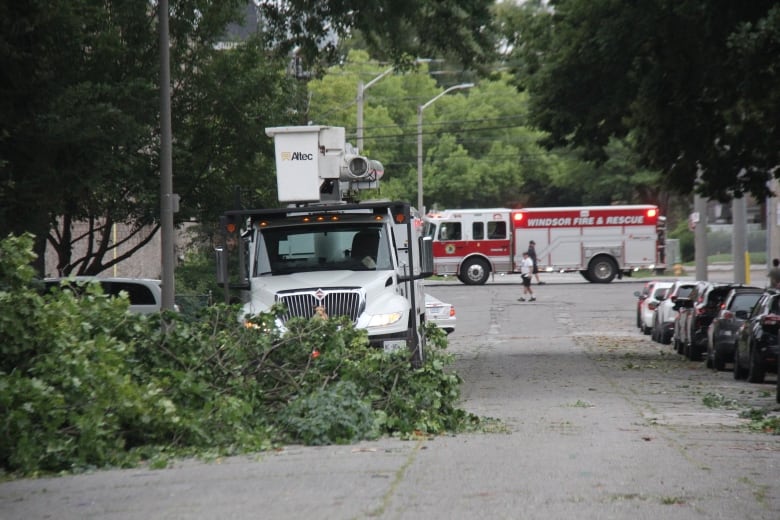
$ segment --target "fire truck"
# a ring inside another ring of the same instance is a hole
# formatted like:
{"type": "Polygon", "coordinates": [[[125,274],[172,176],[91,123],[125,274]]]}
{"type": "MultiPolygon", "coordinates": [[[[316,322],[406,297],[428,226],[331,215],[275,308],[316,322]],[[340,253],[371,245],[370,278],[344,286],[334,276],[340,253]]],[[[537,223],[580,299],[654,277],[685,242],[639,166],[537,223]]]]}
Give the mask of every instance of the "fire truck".
{"type": "Polygon", "coordinates": [[[371,344],[386,350],[408,349],[415,365],[424,361],[425,296],[423,279],[431,275],[433,268],[432,240],[423,236],[423,218],[406,202],[373,201],[359,202],[360,190],[376,188],[383,173],[382,164],[359,155],[344,139],[344,128],[320,126],[266,128],[266,133],[275,141],[278,199],[285,207],[273,209],[239,209],[227,211],[221,219],[225,242],[217,251],[218,282],[225,288],[226,301],[231,299],[231,289],[240,291],[244,303],[241,314],[244,320],[268,310],[276,303],[284,304],[285,313],[277,319],[277,326],[283,331],[287,320],[294,318],[348,316],[356,327],[366,329],[371,344]],[[230,245],[236,253],[239,274],[231,276],[228,270],[230,245]]]}
{"type": "Polygon", "coordinates": [[[633,270],[646,269],[661,271],[665,268],[665,246],[666,220],[655,205],[616,205],[605,206],[530,208],[517,209],[497,208],[450,210],[430,213],[426,217],[426,235],[433,239],[434,273],[440,275],[455,275],[463,283],[471,285],[484,284],[490,275],[519,272],[519,263],[531,240],[535,242],[538,270],[552,272],[579,272],[586,280],[596,283],[609,283],[616,277],[630,275],[633,270]]]}

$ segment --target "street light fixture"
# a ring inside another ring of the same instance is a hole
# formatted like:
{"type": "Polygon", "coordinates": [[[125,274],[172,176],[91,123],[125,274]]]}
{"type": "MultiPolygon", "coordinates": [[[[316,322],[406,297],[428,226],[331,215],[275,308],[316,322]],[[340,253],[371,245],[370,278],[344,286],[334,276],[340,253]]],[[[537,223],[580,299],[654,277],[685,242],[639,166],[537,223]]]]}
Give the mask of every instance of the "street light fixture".
{"type": "Polygon", "coordinates": [[[390,67],[379,75],[374,78],[365,85],[362,80],[358,82],[357,99],[357,147],[360,153],[363,151],[363,112],[364,92],[377,82],[395,70],[395,67],[390,67]]]}
{"type": "Polygon", "coordinates": [[[474,87],[474,83],[462,83],[448,88],[424,104],[418,106],[417,151],[417,174],[418,194],[417,209],[424,214],[423,197],[423,181],[422,164],[423,160],[422,151],[422,121],[423,111],[441,97],[453,91],[457,90],[468,89],[474,87]]]}
{"type": "MultiPolygon", "coordinates": [[[[359,152],[363,152],[363,118],[364,94],[366,90],[383,78],[395,70],[396,66],[394,66],[387,69],[367,83],[365,85],[362,80],[358,82],[357,95],[357,135],[356,139],[359,152]]],[[[418,58],[414,60],[414,64],[427,63],[433,61],[432,59],[424,58],[418,58]]]]}

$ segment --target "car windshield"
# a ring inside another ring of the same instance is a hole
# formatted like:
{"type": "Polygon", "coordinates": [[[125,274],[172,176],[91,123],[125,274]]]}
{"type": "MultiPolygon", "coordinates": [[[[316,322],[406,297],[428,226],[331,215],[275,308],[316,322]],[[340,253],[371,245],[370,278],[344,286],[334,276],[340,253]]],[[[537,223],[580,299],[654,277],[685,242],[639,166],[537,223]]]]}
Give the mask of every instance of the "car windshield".
{"type": "Polygon", "coordinates": [[[694,287],[692,286],[680,286],[677,291],[676,296],[679,298],[687,298],[690,294],[692,291],[694,287]]]}
{"type": "Polygon", "coordinates": [[[743,293],[735,295],[732,305],[733,311],[750,311],[759,299],[761,295],[760,293],[743,293]]]}
{"type": "Polygon", "coordinates": [[[393,270],[388,237],[383,225],[355,223],[337,224],[317,225],[263,229],[257,246],[254,276],[287,274],[308,271],[345,270],[393,270]]]}

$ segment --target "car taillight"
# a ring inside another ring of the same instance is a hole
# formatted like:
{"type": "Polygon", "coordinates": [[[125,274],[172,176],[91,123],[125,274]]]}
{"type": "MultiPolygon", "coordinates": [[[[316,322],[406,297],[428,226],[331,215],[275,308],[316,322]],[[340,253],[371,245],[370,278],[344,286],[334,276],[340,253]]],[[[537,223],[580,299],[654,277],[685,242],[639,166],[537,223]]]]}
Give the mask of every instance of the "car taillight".
{"type": "Polygon", "coordinates": [[[450,317],[454,317],[455,315],[455,311],[454,307],[450,307],[449,315],[450,317]]]}
{"type": "Polygon", "coordinates": [[[655,310],[658,306],[658,302],[652,302],[648,304],[648,308],[651,310],[655,310]]]}
{"type": "Polygon", "coordinates": [[[762,318],[761,322],[763,326],[777,326],[780,322],[780,315],[771,314],[767,315],[762,318]]]}
{"type": "Polygon", "coordinates": [[[696,307],[696,314],[698,315],[702,315],[706,314],[706,308],[702,307],[698,307],[697,309],[696,307]]]}
{"type": "Polygon", "coordinates": [[[721,316],[725,319],[733,319],[734,316],[733,312],[729,311],[724,311],[723,316],[721,316]]]}

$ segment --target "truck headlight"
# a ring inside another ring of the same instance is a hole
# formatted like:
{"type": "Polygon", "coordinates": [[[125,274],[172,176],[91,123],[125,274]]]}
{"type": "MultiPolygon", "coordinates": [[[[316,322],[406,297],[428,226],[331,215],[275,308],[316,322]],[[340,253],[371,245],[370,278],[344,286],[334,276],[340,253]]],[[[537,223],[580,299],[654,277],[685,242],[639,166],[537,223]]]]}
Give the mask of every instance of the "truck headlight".
{"type": "Polygon", "coordinates": [[[378,327],[385,326],[393,324],[397,322],[402,318],[403,314],[402,312],[392,312],[392,313],[372,315],[368,323],[367,327],[378,327]]]}

